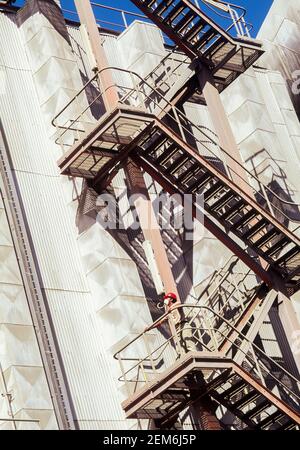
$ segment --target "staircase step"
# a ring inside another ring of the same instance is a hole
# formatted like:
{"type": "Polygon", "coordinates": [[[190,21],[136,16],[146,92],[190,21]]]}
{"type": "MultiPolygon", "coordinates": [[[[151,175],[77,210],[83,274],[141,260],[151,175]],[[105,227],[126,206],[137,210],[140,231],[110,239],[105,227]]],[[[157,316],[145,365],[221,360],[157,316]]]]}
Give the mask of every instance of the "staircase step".
{"type": "Polygon", "coordinates": [[[200,38],[197,42],[194,47],[198,50],[202,50],[200,49],[204,46],[212,39],[219,34],[212,28],[209,28],[200,38]]]}
{"type": "Polygon", "coordinates": [[[252,391],[250,392],[244,396],[239,400],[232,405],[234,409],[238,409],[242,408],[246,406],[250,403],[258,399],[261,395],[259,392],[255,391],[252,391]]]}
{"type": "MultiPolygon", "coordinates": [[[[173,2],[175,0],[164,0],[166,1],[161,1],[157,7],[153,10],[153,13],[158,16],[159,16],[165,12],[173,2]]],[[[155,3],[157,2],[155,1],[152,2],[152,6],[155,3]]]]}
{"type": "Polygon", "coordinates": [[[290,242],[288,238],[287,237],[283,237],[281,240],[276,243],[269,249],[264,253],[269,257],[273,257],[274,255],[275,254],[286,246],[290,242]]]}
{"type": "Polygon", "coordinates": [[[247,225],[251,220],[257,216],[257,212],[255,210],[251,209],[245,214],[236,222],[233,225],[235,229],[238,229],[247,225]]]}
{"type": "Polygon", "coordinates": [[[171,144],[156,160],[155,158],[155,162],[160,165],[164,164],[172,157],[178,152],[178,146],[175,144],[171,144]]]}
{"type": "Polygon", "coordinates": [[[203,171],[204,169],[200,167],[198,163],[194,164],[193,164],[187,172],[182,174],[178,179],[177,178],[178,183],[187,183],[192,178],[195,176],[199,175],[199,172],[203,173],[203,171]]]}
{"type": "Polygon", "coordinates": [[[193,11],[189,11],[176,25],[174,28],[174,31],[178,33],[182,32],[195,18],[196,16],[194,12],[193,11]]]}
{"type": "Polygon", "coordinates": [[[240,212],[246,204],[244,200],[238,200],[236,204],[232,205],[220,218],[222,220],[226,221],[230,220],[233,216],[240,212]]]}
{"type": "Polygon", "coordinates": [[[167,168],[164,171],[169,174],[174,175],[182,166],[188,162],[189,158],[185,153],[183,153],[167,168]]]}
{"type": "Polygon", "coordinates": [[[295,246],[292,248],[285,254],[276,261],[276,265],[284,268],[284,265],[289,263],[291,259],[300,254],[300,248],[297,246],[295,246]]]}
{"type": "Polygon", "coordinates": [[[163,20],[163,22],[169,25],[183,12],[186,7],[186,5],[181,2],[179,2],[167,15],[163,20]]]}
{"type": "Polygon", "coordinates": [[[216,202],[211,205],[210,208],[213,211],[217,211],[221,208],[223,207],[236,196],[236,193],[232,191],[229,191],[224,195],[216,202]]]}
{"type": "Polygon", "coordinates": [[[260,248],[267,244],[275,237],[281,234],[280,231],[274,228],[271,228],[268,232],[257,241],[255,243],[256,247],[260,248]]]}
{"type": "Polygon", "coordinates": [[[206,23],[200,19],[201,20],[198,20],[196,24],[194,24],[191,28],[184,36],[184,41],[188,41],[189,42],[197,36],[206,25],[206,23]]]}
{"type": "Polygon", "coordinates": [[[281,411],[279,410],[275,412],[268,417],[267,417],[259,423],[259,428],[261,429],[271,425],[280,419],[285,417],[285,414],[281,411]]]}
{"type": "Polygon", "coordinates": [[[191,193],[195,193],[208,183],[213,179],[213,176],[208,172],[206,172],[198,179],[191,184],[188,188],[188,192],[191,193]]]}
{"type": "Polygon", "coordinates": [[[222,395],[223,398],[227,398],[229,399],[233,396],[241,392],[244,388],[248,386],[247,382],[243,380],[240,380],[224,392],[222,395]]]}
{"type": "Polygon", "coordinates": [[[258,222],[242,235],[242,236],[244,240],[248,240],[256,234],[265,228],[268,224],[268,223],[264,218],[258,221],[258,222]]]}
{"type": "Polygon", "coordinates": [[[148,148],[146,148],[147,153],[151,155],[151,154],[155,153],[156,150],[163,145],[167,143],[168,140],[166,136],[162,135],[160,135],[155,141],[150,144],[148,148]]]}
{"type": "MultiPolygon", "coordinates": [[[[223,39],[225,38],[220,37],[216,39],[215,39],[213,43],[204,51],[203,55],[208,58],[210,58],[212,54],[219,50],[225,45],[227,44],[227,41],[223,39]]],[[[225,58],[227,55],[226,53],[226,55],[225,58]]],[[[217,37],[217,34],[216,35],[217,37]]]]}
{"type": "Polygon", "coordinates": [[[223,182],[217,181],[212,187],[205,192],[204,197],[204,202],[206,203],[212,198],[219,192],[224,188],[223,182]]]}
{"type": "Polygon", "coordinates": [[[278,431],[282,431],[291,430],[295,429],[297,425],[292,420],[288,420],[286,423],[278,428],[278,431]]]}
{"type": "MultiPolygon", "coordinates": [[[[144,0],[145,7],[146,5],[149,9],[150,8],[158,1],[156,0],[144,0]]],[[[164,3],[163,1],[160,3],[164,3]]]]}
{"type": "Polygon", "coordinates": [[[271,403],[267,400],[265,400],[258,405],[253,408],[252,410],[245,414],[245,418],[248,419],[252,419],[269,407],[270,407],[271,403]]]}

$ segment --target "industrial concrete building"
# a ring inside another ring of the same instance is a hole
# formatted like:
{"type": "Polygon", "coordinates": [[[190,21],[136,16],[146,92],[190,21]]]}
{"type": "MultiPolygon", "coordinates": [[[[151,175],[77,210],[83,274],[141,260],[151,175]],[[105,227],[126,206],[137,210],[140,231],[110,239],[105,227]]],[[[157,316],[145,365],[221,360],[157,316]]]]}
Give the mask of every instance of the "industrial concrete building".
{"type": "Polygon", "coordinates": [[[2,0],[0,4],[0,354],[0,429],[78,429],[82,430],[155,429],[201,430],[210,429],[299,429],[300,419],[300,238],[300,0],[275,0],[255,40],[244,10],[224,1],[132,0],[141,13],[127,12],[84,0],[75,0],[73,9],[56,0],[26,0],[22,6],[2,0]],[[161,298],[169,291],[177,295],[176,307],[165,309],[161,298]],[[182,223],[182,218],[190,216],[196,219],[182,223]],[[145,216],[152,219],[152,225],[145,223],[145,216]]]}

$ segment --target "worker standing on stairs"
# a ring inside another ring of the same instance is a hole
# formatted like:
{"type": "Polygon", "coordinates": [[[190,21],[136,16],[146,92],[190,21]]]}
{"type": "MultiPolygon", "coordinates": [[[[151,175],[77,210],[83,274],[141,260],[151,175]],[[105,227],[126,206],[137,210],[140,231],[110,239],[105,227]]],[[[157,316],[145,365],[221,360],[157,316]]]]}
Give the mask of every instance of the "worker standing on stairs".
{"type": "Polygon", "coordinates": [[[178,356],[180,356],[185,353],[195,350],[195,343],[193,337],[193,332],[192,325],[187,319],[182,308],[178,308],[178,306],[182,305],[180,301],[175,293],[170,292],[163,296],[165,308],[165,312],[169,314],[154,325],[149,327],[144,331],[149,331],[150,329],[157,328],[161,325],[167,321],[169,321],[169,323],[174,340],[176,349],[178,356]]]}

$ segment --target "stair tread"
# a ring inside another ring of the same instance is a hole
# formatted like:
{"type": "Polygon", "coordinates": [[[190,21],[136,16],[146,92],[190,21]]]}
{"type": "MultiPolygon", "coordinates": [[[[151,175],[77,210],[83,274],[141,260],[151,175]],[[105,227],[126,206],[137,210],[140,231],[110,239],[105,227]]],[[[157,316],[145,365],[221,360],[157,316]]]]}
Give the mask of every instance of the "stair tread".
{"type": "Polygon", "coordinates": [[[223,183],[221,181],[217,181],[214,185],[205,192],[204,197],[204,201],[206,202],[208,201],[215,195],[223,188],[225,187],[223,183]]]}
{"type": "Polygon", "coordinates": [[[190,193],[194,193],[195,189],[197,190],[200,189],[211,180],[212,180],[212,176],[210,173],[206,172],[206,173],[202,175],[199,179],[195,180],[190,186],[189,184],[188,191],[190,193]]]}
{"type": "Polygon", "coordinates": [[[238,393],[242,390],[248,385],[246,381],[245,380],[241,380],[230,387],[232,388],[227,389],[222,395],[223,398],[229,398],[233,395],[237,394],[238,393]]]}
{"type": "MultiPolygon", "coordinates": [[[[160,1],[162,2],[153,10],[153,13],[158,15],[162,14],[165,10],[167,10],[169,6],[173,3],[173,0],[168,0],[164,1],[160,1]]],[[[153,5],[155,2],[154,0],[153,5]]]]}
{"type": "Polygon", "coordinates": [[[167,15],[167,16],[163,18],[163,22],[166,23],[172,23],[181,13],[185,9],[185,5],[181,2],[179,2],[167,15]]]}
{"type": "Polygon", "coordinates": [[[179,154],[179,156],[173,161],[169,167],[165,168],[163,170],[169,174],[173,174],[174,170],[176,172],[184,162],[188,161],[188,157],[184,154],[179,154]]]}
{"type": "Polygon", "coordinates": [[[247,413],[246,412],[245,416],[247,419],[252,419],[263,411],[271,405],[271,402],[267,400],[262,401],[260,404],[253,408],[247,413]]]}
{"type": "Polygon", "coordinates": [[[242,397],[243,398],[235,402],[232,406],[235,408],[239,408],[243,407],[252,401],[256,399],[261,395],[259,392],[255,391],[251,391],[251,392],[242,397]]]}
{"type": "Polygon", "coordinates": [[[264,419],[259,423],[259,427],[261,428],[263,427],[271,424],[280,418],[286,417],[285,416],[285,415],[282,411],[278,410],[277,410],[268,417],[267,417],[264,419]]]}
{"type": "Polygon", "coordinates": [[[254,225],[242,235],[243,239],[247,240],[254,236],[256,234],[269,224],[267,220],[264,218],[262,218],[254,225]]]}
{"type": "Polygon", "coordinates": [[[176,25],[174,28],[174,32],[175,30],[178,34],[179,33],[187,26],[193,21],[196,16],[194,12],[193,11],[189,11],[176,25]]]}
{"type": "Polygon", "coordinates": [[[236,195],[236,193],[232,191],[229,191],[224,195],[216,202],[214,203],[210,206],[211,210],[215,211],[219,209],[220,207],[224,207],[227,203],[229,201],[233,199],[236,195]]]}
{"type": "Polygon", "coordinates": [[[271,228],[270,230],[266,232],[264,236],[262,236],[259,240],[255,242],[256,247],[260,247],[267,244],[270,240],[277,236],[281,234],[279,230],[275,228],[271,228]]]}
{"type": "Polygon", "coordinates": [[[246,205],[245,201],[242,199],[238,201],[237,202],[236,204],[231,206],[223,215],[222,213],[221,219],[225,221],[229,220],[233,214],[237,214],[239,212],[239,208],[241,208],[246,205]]]}

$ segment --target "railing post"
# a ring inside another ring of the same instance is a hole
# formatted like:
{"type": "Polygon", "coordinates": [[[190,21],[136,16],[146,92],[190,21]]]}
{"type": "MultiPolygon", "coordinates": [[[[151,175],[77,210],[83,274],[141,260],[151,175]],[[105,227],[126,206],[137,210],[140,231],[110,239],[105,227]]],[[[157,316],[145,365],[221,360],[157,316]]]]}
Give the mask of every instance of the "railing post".
{"type": "Polygon", "coordinates": [[[181,122],[179,118],[179,116],[177,110],[175,106],[174,107],[173,105],[172,110],[174,114],[175,119],[178,125],[181,136],[184,142],[186,142],[186,139],[181,122]]]}
{"type": "Polygon", "coordinates": [[[125,384],[125,386],[128,396],[130,395],[130,389],[127,381],[126,374],[120,353],[119,352],[117,357],[121,371],[125,384]]]}
{"type": "Polygon", "coordinates": [[[150,360],[152,369],[155,374],[156,371],[153,359],[151,350],[148,343],[147,338],[145,333],[143,333],[143,341],[145,345],[148,356],[148,357],[150,360]]]}
{"type": "MultiPolygon", "coordinates": [[[[181,341],[178,335],[178,331],[173,320],[172,315],[173,314],[169,314],[168,319],[168,321],[172,337],[175,347],[175,349],[180,356],[182,356],[184,353],[182,348],[181,341]]],[[[182,328],[181,327],[179,331],[182,332],[182,328]]]]}
{"type": "Polygon", "coordinates": [[[256,371],[257,371],[261,381],[264,386],[266,386],[265,378],[264,377],[262,373],[261,368],[260,366],[256,355],[252,344],[250,344],[250,348],[253,358],[256,367],[256,371]]]}
{"type": "Polygon", "coordinates": [[[122,12],[122,16],[125,28],[126,30],[128,27],[128,25],[125,12],[123,10],[122,12]]]}
{"type": "Polygon", "coordinates": [[[140,102],[140,106],[144,107],[145,109],[145,98],[143,98],[143,96],[138,86],[138,82],[135,80],[134,75],[131,71],[130,73],[130,76],[133,86],[135,93],[136,91],[137,98],[140,102]]]}
{"type": "Polygon", "coordinates": [[[266,201],[271,214],[274,217],[276,217],[274,211],[274,210],[270,201],[267,194],[266,189],[264,185],[265,184],[260,183],[261,188],[263,193],[263,195],[266,201]]]}

